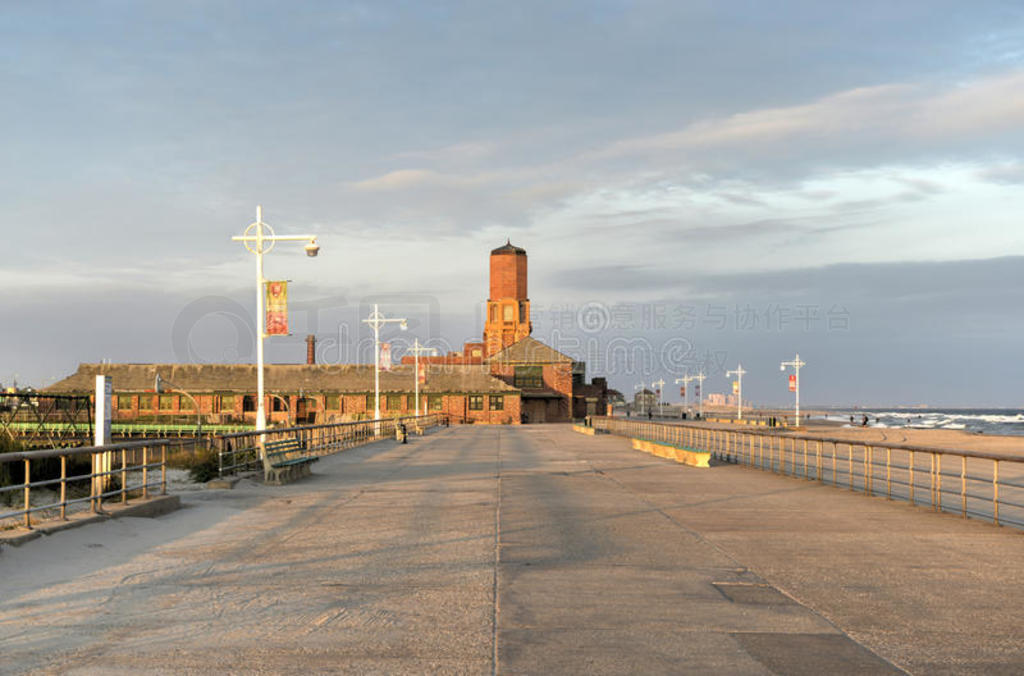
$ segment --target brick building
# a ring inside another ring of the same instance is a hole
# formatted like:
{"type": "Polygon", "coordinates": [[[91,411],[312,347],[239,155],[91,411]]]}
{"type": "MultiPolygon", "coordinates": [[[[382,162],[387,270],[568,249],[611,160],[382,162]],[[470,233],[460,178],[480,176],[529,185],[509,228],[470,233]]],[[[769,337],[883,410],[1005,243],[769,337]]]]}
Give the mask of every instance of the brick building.
{"type": "MultiPolygon", "coordinates": [[[[196,398],[204,420],[211,423],[254,423],[256,414],[256,366],[228,364],[81,364],[76,373],[46,389],[50,392],[92,393],[96,374],[111,375],[115,389],[113,415],[114,422],[153,419],[180,419],[187,422],[196,413],[189,397],[176,393],[155,394],[154,389],[156,374],[196,398]]],[[[265,366],[265,386],[268,423],[311,424],[372,418],[374,409],[374,377],[372,365],[283,364],[265,366]]],[[[483,365],[428,366],[420,385],[420,412],[447,412],[455,422],[516,423],[520,418],[520,391],[491,375],[483,365]]],[[[381,412],[386,417],[411,415],[415,412],[413,367],[400,366],[380,374],[381,412]]]]}
{"type": "MultiPolygon", "coordinates": [[[[603,377],[586,384],[584,365],[533,338],[527,284],[527,251],[508,243],[491,251],[489,296],[482,342],[466,342],[462,351],[420,358],[421,374],[414,374],[411,356],[403,357],[401,365],[381,373],[381,411],[386,417],[414,414],[414,378],[420,378],[420,411],[449,413],[453,421],[501,424],[560,422],[606,412],[607,384],[603,377]]],[[[183,419],[195,415],[192,402],[182,394],[154,394],[156,374],[196,398],[203,418],[210,422],[254,422],[256,413],[256,366],[237,364],[81,364],[75,374],[45,389],[49,392],[92,393],[96,374],[112,375],[115,392],[114,417],[115,421],[183,419]]],[[[265,376],[267,422],[305,424],[371,418],[374,410],[373,365],[328,365],[315,363],[315,337],[307,338],[307,364],[268,364],[265,376]]]]}
{"type": "MultiPolygon", "coordinates": [[[[465,343],[462,351],[425,359],[432,364],[483,364],[489,367],[489,372],[521,392],[522,423],[562,422],[607,412],[607,380],[595,377],[589,385],[585,381],[585,363],[576,361],[533,338],[528,291],[528,259],[525,249],[507,243],[491,251],[489,265],[489,295],[486,302],[486,314],[482,343],[465,343]]],[[[413,357],[403,357],[402,364],[412,364],[413,357]]]]}

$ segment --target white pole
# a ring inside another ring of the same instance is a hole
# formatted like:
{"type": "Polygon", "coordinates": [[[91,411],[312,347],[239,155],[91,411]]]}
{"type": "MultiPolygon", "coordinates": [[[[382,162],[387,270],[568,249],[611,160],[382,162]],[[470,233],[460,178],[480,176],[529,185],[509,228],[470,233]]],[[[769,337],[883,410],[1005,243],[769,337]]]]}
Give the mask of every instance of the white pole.
{"type": "Polygon", "coordinates": [[[800,423],[800,360],[799,355],[797,352],[795,361],[797,362],[795,369],[795,426],[799,427],[800,423]]]}
{"type": "Polygon", "coordinates": [[[263,236],[262,207],[258,204],[256,223],[257,294],[257,386],[258,392],[256,424],[257,431],[266,430],[264,395],[264,344],[265,320],[263,306],[264,285],[263,268],[263,236]]]}
{"type": "MultiPolygon", "coordinates": [[[[380,367],[380,345],[379,334],[380,328],[389,322],[395,322],[400,323],[401,330],[406,330],[407,326],[407,320],[403,318],[385,318],[379,311],[378,305],[374,304],[374,309],[369,318],[362,321],[370,326],[374,331],[374,420],[381,420],[380,401],[380,385],[379,381],[380,367]]],[[[380,432],[380,425],[376,425],[376,435],[379,436],[380,432]]]]}
{"type": "Polygon", "coordinates": [[[727,378],[736,375],[737,379],[737,419],[742,421],[742,377],[746,372],[742,369],[742,365],[739,363],[737,369],[726,372],[727,378]]]}
{"type": "Polygon", "coordinates": [[[278,241],[300,241],[307,240],[306,252],[308,256],[315,257],[319,250],[315,235],[300,235],[278,236],[274,234],[273,229],[262,222],[262,206],[258,204],[256,212],[256,221],[248,226],[242,235],[231,237],[233,241],[243,242],[247,250],[256,255],[256,287],[257,369],[257,389],[256,430],[261,431],[266,429],[266,416],[264,378],[264,346],[265,330],[263,256],[278,241]],[[264,249],[267,242],[271,243],[269,248],[264,249]],[[265,227],[270,234],[264,234],[265,227]],[[254,229],[254,234],[248,234],[254,229]]]}
{"type": "Polygon", "coordinates": [[[656,388],[658,396],[658,403],[659,417],[663,417],[662,398],[662,391],[664,387],[665,382],[662,378],[658,381],[654,381],[651,386],[656,388]]]}
{"type": "Polygon", "coordinates": [[[419,409],[419,391],[418,360],[419,350],[418,337],[414,341],[414,378],[415,406],[414,410],[418,413],[419,409]]]}
{"type": "Polygon", "coordinates": [[[703,383],[705,376],[701,370],[697,377],[698,381],[698,385],[701,391],[698,397],[699,409],[699,416],[703,421],[703,383]]]}
{"type": "Polygon", "coordinates": [[[795,426],[799,426],[800,422],[800,401],[799,397],[800,379],[800,368],[807,364],[802,361],[797,353],[794,360],[790,361],[785,361],[780,363],[780,370],[785,371],[786,367],[790,366],[794,368],[795,375],[794,380],[795,386],[794,390],[795,394],[795,426]]]}
{"type": "Polygon", "coordinates": [[[373,316],[375,321],[371,324],[374,330],[375,340],[375,395],[375,405],[374,414],[375,420],[379,420],[381,416],[380,411],[379,388],[379,377],[380,355],[379,334],[380,324],[378,320],[379,316],[377,303],[375,304],[373,316]]]}

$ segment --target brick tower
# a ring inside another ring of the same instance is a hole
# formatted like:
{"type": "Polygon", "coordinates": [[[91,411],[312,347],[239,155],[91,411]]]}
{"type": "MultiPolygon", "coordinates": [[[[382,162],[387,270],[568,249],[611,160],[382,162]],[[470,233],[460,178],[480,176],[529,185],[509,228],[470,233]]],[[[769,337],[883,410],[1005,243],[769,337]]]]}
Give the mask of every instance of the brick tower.
{"type": "Polygon", "coordinates": [[[484,330],[484,341],[486,353],[488,357],[529,335],[532,331],[529,302],[527,295],[527,255],[524,249],[512,245],[507,241],[505,245],[492,250],[490,258],[490,292],[487,304],[487,313],[484,330]]]}

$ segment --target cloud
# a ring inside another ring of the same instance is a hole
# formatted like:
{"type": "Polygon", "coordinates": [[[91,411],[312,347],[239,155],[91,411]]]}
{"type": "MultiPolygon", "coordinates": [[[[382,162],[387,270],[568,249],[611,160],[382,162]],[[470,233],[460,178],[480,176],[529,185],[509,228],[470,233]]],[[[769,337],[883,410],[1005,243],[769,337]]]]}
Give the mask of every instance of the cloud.
{"type": "Polygon", "coordinates": [[[740,148],[749,153],[773,152],[783,143],[798,153],[813,145],[856,147],[866,141],[895,140],[903,147],[908,138],[919,144],[927,142],[944,146],[963,137],[991,136],[1008,131],[1024,131],[1024,70],[1015,70],[996,76],[977,79],[941,90],[919,85],[892,83],[837,92],[805,104],[784,107],[756,109],[726,116],[693,122],[677,130],[648,136],[618,140],[590,155],[600,159],[683,151],[708,151],[726,148],[740,148]]]}

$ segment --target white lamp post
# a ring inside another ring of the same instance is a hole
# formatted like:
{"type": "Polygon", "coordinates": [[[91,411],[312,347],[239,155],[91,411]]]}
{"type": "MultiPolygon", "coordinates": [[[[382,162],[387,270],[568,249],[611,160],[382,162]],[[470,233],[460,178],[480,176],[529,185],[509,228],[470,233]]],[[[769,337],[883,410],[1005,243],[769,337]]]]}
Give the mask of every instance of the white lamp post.
{"type": "Polygon", "coordinates": [[[798,352],[794,360],[781,362],[780,367],[780,371],[785,371],[787,367],[793,367],[795,372],[795,425],[799,427],[800,421],[800,397],[799,393],[800,379],[800,367],[807,365],[800,358],[798,352]]]}
{"type": "Polygon", "coordinates": [[[699,411],[698,415],[703,421],[703,382],[706,377],[702,370],[694,377],[698,382],[698,387],[700,391],[698,397],[699,411]]]}
{"type": "Polygon", "coordinates": [[[375,350],[374,354],[375,360],[375,368],[374,372],[375,376],[375,420],[379,421],[381,417],[380,410],[379,387],[380,353],[380,346],[379,333],[381,328],[389,323],[398,323],[403,331],[407,329],[407,320],[404,318],[387,318],[380,312],[376,303],[374,309],[367,319],[361,321],[367,324],[374,330],[375,342],[375,350]]]}
{"type": "Polygon", "coordinates": [[[265,337],[264,294],[263,255],[271,250],[278,241],[308,241],[304,249],[309,257],[316,257],[320,249],[315,235],[276,236],[270,226],[262,222],[262,207],[258,204],[256,221],[250,224],[241,236],[234,236],[231,240],[243,242],[246,249],[256,255],[257,297],[256,321],[257,325],[257,406],[256,429],[260,431],[266,429],[266,421],[264,399],[264,350],[263,341],[265,337]]]}
{"type": "Polygon", "coordinates": [[[684,388],[684,410],[688,410],[689,404],[689,391],[688,387],[689,383],[696,379],[696,376],[689,376],[688,374],[674,380],[675,384],[682,384],[684,388]]]}
{"type": "Polygon", "coordinates": [[[659,381],[652,382],[651,386],[655,388],[658,395],[658,403],[659,417],[663,417],[663,412],[661,394],[663,388],[665,383],[664,379],[659,379],[659,381]]]}
{"type": "Polygon", "coordinates": [[[742,420],[742,376],[747,372],[742,369],[742,367],[739,363],[737,369],[726,372],[727,378],[736,375],[738,384],[737,387],[737,415],[739,420],[742,420]]]}
{"type": "Polygon", "coordinates": [[[166,391],[172,391],[179,392],[189,398],[195,408],[197,420],[197,430],[196,435],[198,440],[202,438],[202,419],[199,404],[195,397],[188,392],[179,388],[168,380],[163,378],[158,372],[155,378],[155,391],[158,395],[166,391]]]}
{"type": "Polygon", "coordinates": [[[418,338],[416,338],[412,347],[408,351],[414,355],[415,398],[415,407],[416,415],[420,416],[419,401],[419,385],[418,358],[420,354],[429,355],[437,355],[437,349],[423,346],[418,343],[418,338]]]}

